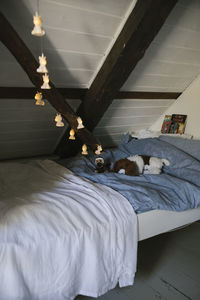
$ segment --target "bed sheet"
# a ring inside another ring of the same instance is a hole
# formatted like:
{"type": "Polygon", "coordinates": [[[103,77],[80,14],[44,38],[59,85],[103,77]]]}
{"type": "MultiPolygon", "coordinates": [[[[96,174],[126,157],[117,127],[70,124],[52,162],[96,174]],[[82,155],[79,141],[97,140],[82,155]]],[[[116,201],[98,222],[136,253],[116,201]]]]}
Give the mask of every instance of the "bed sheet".
{"type": "Polygon", "coordinates": [[[79,294],[96,297],[115,287],[118,282],[122,286],[133,284],[136,269],[137,251],[137,217],[129,203],[125,198],[113,190],[104,186],[90,182],[86,179],[78,177],[68,170],[52,161],[34,161],[28,164],[16,163],[1,163],[0,168],[0,299],[13,300],[27,299],[48,300],[60,300],[73,299],[79,294]]]}

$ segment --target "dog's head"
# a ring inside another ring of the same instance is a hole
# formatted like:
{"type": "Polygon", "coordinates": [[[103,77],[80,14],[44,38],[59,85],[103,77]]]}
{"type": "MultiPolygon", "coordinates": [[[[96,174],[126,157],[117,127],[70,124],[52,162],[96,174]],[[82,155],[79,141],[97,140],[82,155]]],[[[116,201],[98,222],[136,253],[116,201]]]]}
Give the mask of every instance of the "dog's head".
{"type": "Polygon", "coordinates": [[[99,157],[100,158],[96,158],[95,161],[95,163],[96,167],[100,168],[104,166],[104,159],[99,157]]]}

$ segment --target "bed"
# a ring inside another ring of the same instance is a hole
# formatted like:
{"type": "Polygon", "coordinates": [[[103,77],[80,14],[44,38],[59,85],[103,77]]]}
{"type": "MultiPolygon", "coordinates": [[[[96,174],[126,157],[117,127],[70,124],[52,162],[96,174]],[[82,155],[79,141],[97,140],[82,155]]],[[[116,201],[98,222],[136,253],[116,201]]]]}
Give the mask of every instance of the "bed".
{"type": "Polygon", "coordinates": [[[105,151],[101,156],[113,163],[116,159],[135,154],[152,155],[169,159],[171,164],[164,167],[162,175],[147,175],[131,178],[127,175],[110,173],[98,174],[94,173],[94,157],[62,160],[56,162],[47,160],[24,163],[2,163],[0,167],[0,292],[2,299],[56,299],[60,300],[65,299],[72,300],[79,294],[96,297],[115,287],[118,282],[121,287],[133,284],[136,270],[137,258],[137,242],[144,239],[181,227],[200,219],[200,142],[163,137],[150,139],[136,140],[126,134],[117,149],[105,151]]]}
{"type": "Polygon", "coordinates": [[[154,210],[143,213],[137,215],[138,221],[138,240],[140,241],[163,233],[181,228],[190,224],[196,221],[200,220],[200,207],[195,208],[197,209],[191,209],[181,212],[177,212],[162,210],[154,210]]]}
{"type": "Polygon", "coordinates": [[[86,158],[74,160],[62,160],[58,162],[67,167],[74,172],[95,182],[99,182],[108,186],[120,193],[128,199],[137,214],[138,224],[138,241],[187,225],[200,219],[200,163],[200,140],[194,140],[190,137],[184,138],[184,135],[180,137],[165,135],[154,137],[158,134],[148,132],[148,137],[150,133],[154,138],[145,137],[139,140],[128,133],[123,137],[117,149],[107,151],[102,155],[105,161],[113,162],[121,158],[136,154],[157,156],[164,158],[168,158],[171,163],[170,167],[164,167],[163,174],[159,175],[145,176],[132,178],[122,174],[99,174],[94,176],[94,159],[90,159],[86,158]],[[123,183],[120,187],[119,182],[123,183]],[[158,188],[154,187],[158,184],[158,188]]]}

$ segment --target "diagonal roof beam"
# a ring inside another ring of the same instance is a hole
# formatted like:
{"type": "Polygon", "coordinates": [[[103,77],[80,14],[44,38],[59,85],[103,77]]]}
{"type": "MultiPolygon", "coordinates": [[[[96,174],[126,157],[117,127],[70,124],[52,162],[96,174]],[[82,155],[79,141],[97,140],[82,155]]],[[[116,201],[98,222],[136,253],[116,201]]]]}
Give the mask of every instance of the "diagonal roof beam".
{"type": "MultiPolygon", "coordinates": [[[[31,52],[8,21],[0,11],[0,28],[3,30],[0,30],[0,40],[8,49],[13,55],[26,73],[31,81],[36,87],[39,91],[43,82],[42,75],[36,72],[37,66],[38,68],[38,63],[35,59],[31,52]]],[[[50,90],[42,90],[43,95],[56,110],[63,115],[63,116],[75,131],[82,142],[88,144],[94,151],[98,143],[96,139],[86,128],[77,130],[77,116],[71,107],[67,103],[61,93],[57,90],[52,82],[50,82],[51,88],[50,90]]],[[[79,143],[80,146],[80,140],[79,143]]]]}
{"type": "MultiPolygon", "coordinates": [[[[138,0],[128,19],[106,59],[93,82],[79,108],[77,113],[80,114],[85,124],[87,124],[88,129],[92,131],[98,123],[113,100],[117,95],[118,92],[125,82],[139,61],[144,55],[145,52],[157,34],[176,3],[178,0],[169,0],[165,1],[159,0],[138,0]]],[[[65,140],[65,134],[57,148],[57,153],[61,153],[65,147],[64,138],[65,140]]],[[[72,151],[75,151],[74,146],[72,151]]]]}

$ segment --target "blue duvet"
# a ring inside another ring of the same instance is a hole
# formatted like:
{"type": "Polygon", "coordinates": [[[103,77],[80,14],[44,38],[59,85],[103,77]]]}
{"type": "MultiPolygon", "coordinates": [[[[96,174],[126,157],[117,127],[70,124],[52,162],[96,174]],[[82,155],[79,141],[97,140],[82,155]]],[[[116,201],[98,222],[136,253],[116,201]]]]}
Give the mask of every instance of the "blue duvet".
{"type": "MultiPolygon", "coordinates": [[[[134,154],[155,156],[162,158],[167,158],[170,162],[170,166],[165,166],[161,175],[143,175],[136,177],[113,173],[104,173],[98,174],[94,172],[95,166],[94,161],[96,156],[88,158],[60,160],[59,163],[65,166],[78,175],[86,178],[92,181],[106,185],[117,191],[129,200],[136,213],[139,213],[155,209],[160,209],[178,211],[195,208],[200,205],[200,160],[189,153],[169,143],[158,138],[153,138],[138,140],[130,139],[127,135],[116,150],[109,150],[102,154],[106,162],[110,162],[111,166],[117,160],[134,154]]],[[[198,146],[200,153],[200,142],[198,146]]]]}

